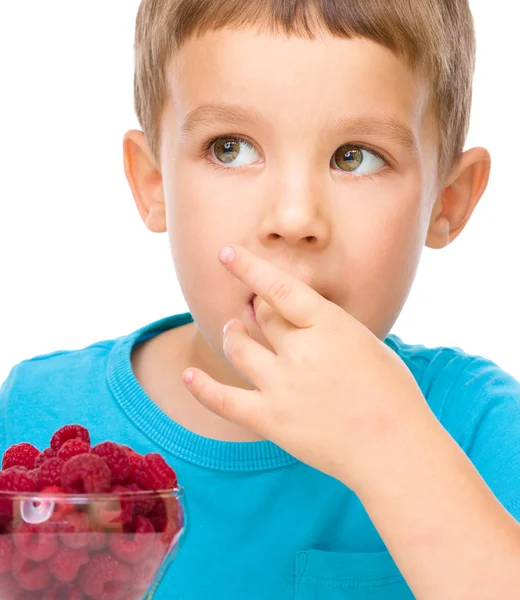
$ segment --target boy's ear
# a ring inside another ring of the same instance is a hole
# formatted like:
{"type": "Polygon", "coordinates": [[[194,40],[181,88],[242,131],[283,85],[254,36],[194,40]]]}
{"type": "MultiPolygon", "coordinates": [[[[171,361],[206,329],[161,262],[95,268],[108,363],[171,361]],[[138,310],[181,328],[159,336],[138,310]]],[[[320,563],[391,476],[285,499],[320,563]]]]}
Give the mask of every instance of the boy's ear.
{"type": "Polygon", "coordinates": [[[465,227],[487,186],[490,174],[491,160],[489,152],[485,148],[477,147],[464,152],[447,178],[447,184],[433,208],[431,219],[426,240],[426,246],[433,249],[439,249],[445,247],[455,240],[465,227]]]}
{"type": "Polygon", "coordinates": [[[163,189],[162,174],[149,147],[148,143],[143,132],[138,130],[130,130],[125,134],[123,144],[125,174],[131,189],[139,213],[143,221],[150,231],[158,233],[163,233],[167,231],[165,206],[163,189]]]}

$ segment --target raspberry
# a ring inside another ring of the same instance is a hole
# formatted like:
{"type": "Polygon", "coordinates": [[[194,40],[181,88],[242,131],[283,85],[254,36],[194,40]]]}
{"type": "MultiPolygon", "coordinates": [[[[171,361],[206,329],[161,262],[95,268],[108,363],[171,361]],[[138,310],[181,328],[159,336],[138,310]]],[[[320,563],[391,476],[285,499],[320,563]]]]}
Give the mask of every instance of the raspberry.
{"type": "Polygon", "coordinates": [[[57,454],[57,457],[65,461],[74,456],[82,454],[88,453],[90,449],[90,444],[89,444],[83,440],[75,438],[77,439],[71,439],[67,441],[62,445],[57,454]]]}
{"type": "Polygon", "coordinates": [[[35,562],[15,552],[13,559],[13,563],[12,567],[14,577],[22,588],[29,591],[43,590],[48,586],[51,580],[51,576],[46,563],[35,562]]]}
{"type": "Polygon", "coordinates": [[[78,586],[67,583],[55,582],[44,593],[41,600],[83,600],[83,594],[81,590],[78,586]]]}
{"type": "Polygon", "coordinates": [[[130,473],[130,464],[128,454],[129,453],[114,442],[106,441],[91,448],[90,452],[104,459],[110,470],[113,484],[123,483],[130,473]]]}
{"type": "Polygon", "coordinates": [[[132,588],[135,588],[143,590],[147,590],[152,584],[164,557],[165,552],[164,549],[161,557],[156,551],[138,563],[132,566],[132,588]]]}
{"type": "Polygon", "coordinates": [[[40,489],[40,494],[47,494],[56,496],[54,503],[54,510],[52,516],[52,521],[59,523],[69,514],[74,511],[74,504],[66,500],[64,496],[63,500],[57,498],[65,493],[62,487],[56,486],[47,486],[40,489]]]}
{"type": "Polygon", "coordinates": [[[181,526],[180,517],[181,506],[180,505],[176,498],[158,498],[155,503],[154,509],[148,517],[157,532],[164,532],[168,526],[173,527],[174,525],[177,530],[181,526]]]}
{"type": "Polygon", "coordinates": [[[152,551],[154,543],[154,528],[150,521],[144,517],[139,515],[132,524],[132,529],[135,533],[114,534],[109,536],[109,545],[113,555],[127,563],[134,564],[138,563],[144,559],[152,551]]]}
{"type": "Polygon", "coordinates": [[[35,469],[39,467],[45,461],[50,458],[55,458],[57,455],[57,451],[51,448],[48,448],[39,454],[35,461],[34,466],[35,469]]]}
{"type": "Polygon", "coordinates": [[[18,583],[11,573],[7,573],[3,574],[0,574],[0,584],[1,598],[4,599],[15,600],[19,600],[21,592],[18,583]]]}
{"type": "Polygon", "coordinates": [[[50,447],[55,450],[58,451],[67,440],[78,438],[86,442],[90,445],[90,436],[88,430],[80,425],[75,424],[73,425],[66,425],[56,431],[51,438],[50,447]]]}
{"type": "Polygon", "coordinates": [[[13,542],[10,536],[0,535],[0,574],[6,573],[10,571],[11,567],[14,550],[13,542]]]}
{"type": "MultiPolygon", "coordinates": [[[[138,497],[141,495],[137,494],[136,496],[132,497],[134,504],[134,514],[141,514],[145,516],[152,511],[155,505],[155,498],[138,497]]],[[[127,491],[142,492],[144,491],[137,483],[131,483],[126,487],[127,491]]]]}
{"type": "Polygon", "coordinates": [[[130,471],[128,476],[124,483],[126,484],[135,482],[135,477],[136,473],[141,467],[144,457],[141,455],[133,451],[129,451],[128,455],[130,467],[130,471]]]}
{"type": "Polygon", "coordinates": [[[71,549],[79,549],[84,548],[88,545],[90,536],[90,522],[89,517],[86,513],[78,512],[72,512],[65,517],[59,527],[59,538],[63,545],[71,549]]]}
{"type": "MultiPolygon", "coordinates": [[[[23,467],[12,467],[5,471],[0,471],[0,491],[8,491],[33,492],[37,490],[37,486],[34,480],[30,475],[30,472],[23,467]]],[[[0,495],[0,525],[3,530],[9,530],[13,513],[13,499],[0,495]]]]}
{"type": "Polygon", "coordinates": [[[110,489],[111,481],[111,473],[109,468],[102,458],[94,454],[82,454],[71,458],[64,464],[61,474],[61,484],[66,492],[77,493],[102,493],[106,492],[110,489]]]}
{"type": "Polygon", "coordinates": [[[49,561],[48,565],[51,573],[54,575],[55,579],[61,582],[72,582],[77,576],[78,572],[81,567],[89,562],[89,555],[86,549],[74,549],[61,546],[49,561]]]}
{"type": "Polygon", "coordinates": [[[135,475],[135,482],[144,489],[149,490],[165,490],[177,487],[177,479],[175,471],[168,465],[163,457],[157,453],[149,453],[144,456],[140,466],[137,469],[135,475]]]}
{"type": "Polygon", "coordinates": [[[37,487],[33,478],[29,475],[29,471],[24,470],[23,468],[14,467],[4,471],[0,471],[0,491],[37,492],[37,487]]]}
{"type": "Polygon", "coordinates": [[[80,577],[80,585],[84,593],[88,596],[105,600],[118,600],[130,591],[132,569],[127,565],[121,562],[108,553],[101,553],[92,556],[89,563],[82,569],[80,577]]]}
{"type": "Polygon", "coordinates": [[[91,553],[100,551],[106,548],[108,541],[108,537],[104,530],[99,529],[94,526],[91,531],[89,535],[89,539],[88,543],[87,548],[91,553]]]}
{"type": "Polygon", "coordinates": [[[24,466],[29,470],[34,469],[34,463],[40,452],[37,448],[26,442],[14,445],[7,449],[3,456],[2,463],[2,469],[6,469],[13,466],[24,466]]]}
{"type": "Polygon", "coordinates": [[[41,562],[46,560],[56,552],[57,546],[57,535],[50,530],[51,526],[49,522],[39,525],[32,524],[22,521],[12,535],[13,540],[18,554],[22,557],[34,562],[41,562]]]}
{"type": "Polygon", "coordinates": [[[65,461],[57,457],[53,458],[50,458],[44,461],[33,473],[38,486],[37,489],[40,490],[45,487],[52,486],[60,486],[61,480],[61,474],[65,461]]]}

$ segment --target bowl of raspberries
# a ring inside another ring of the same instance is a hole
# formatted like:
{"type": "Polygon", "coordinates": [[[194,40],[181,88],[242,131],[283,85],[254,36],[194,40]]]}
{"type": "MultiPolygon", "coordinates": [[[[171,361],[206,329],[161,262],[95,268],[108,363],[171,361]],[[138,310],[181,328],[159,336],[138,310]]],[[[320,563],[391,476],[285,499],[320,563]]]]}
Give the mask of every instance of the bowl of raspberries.
{"type": "Polygon", "coordinates": [[[52,436],[49,447],[41,451],[27,442],[15,444],[4,452],[0,474],[0,600],[150,600],[179,549],[186,533],[184,490],[178,484],[176,473],[159,453],[140,454],[128,447],[108,440],[92,446],[89,431],[81,425],[73,424],[59,428],[52,436]]]}

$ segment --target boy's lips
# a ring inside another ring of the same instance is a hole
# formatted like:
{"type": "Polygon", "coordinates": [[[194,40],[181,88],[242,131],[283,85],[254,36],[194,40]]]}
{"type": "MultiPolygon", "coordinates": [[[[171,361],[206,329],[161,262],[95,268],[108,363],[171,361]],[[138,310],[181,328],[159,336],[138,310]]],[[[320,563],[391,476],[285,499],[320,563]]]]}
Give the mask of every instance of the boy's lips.
{"type": "MultiPolygon", "coordinates": [[[[245,306],[251,306],[254,313],[254,301],[257,295],[255,293],[251,293],[248,297],[247,305],[245,306]]],[[[330,301],[331,301],[325,294],[321,294],[324,298],[330,301]]]]}

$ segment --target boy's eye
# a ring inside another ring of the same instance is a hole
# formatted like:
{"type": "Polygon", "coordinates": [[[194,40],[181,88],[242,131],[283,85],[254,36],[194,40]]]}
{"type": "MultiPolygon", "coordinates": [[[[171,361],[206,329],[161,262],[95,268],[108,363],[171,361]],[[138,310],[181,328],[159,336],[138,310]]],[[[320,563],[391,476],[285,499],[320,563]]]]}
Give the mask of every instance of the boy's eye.
{"type": "Polygon", "coordinates": [[[340,147],[333,155],[331,165],[337,167],[341,170],[349,172],[354,172],[358,175],[368,172],[373,172],[387,165],[385,160],[374,152],[362,147],[348,144],[340,147]],[[368,155],[366,159],[364,155],[368,155]]]}
{"type": "MultiPolygon", "coordinates": [[[[380,156],[374,151],[359,145],[345,144],[337,149],[331,160],[331,166],[340,170],[360,175],[373,173],[388,165],[387,161],[380,156]]],[[[244,166],[254,163],[259,157],[254,145],[247,140],[239,137],[232,136],[228,137],[221,137],[210,141],[207,148],[219,163],[237,167],[244,166]]]]}
{"type": "Polygon", "coordinates": [[[228,138],[220,138],[215,141],[213,145],[213,152],[216,159],[220,162],[227,164],[233,163],[233,166],[241,166],[249,164],[255,160],[256,151],[253,145],[248,141],[241,138],[230,137],[228,138]],[[246,146],[244,150],[241,149],[242,146],[246,146]]]}

